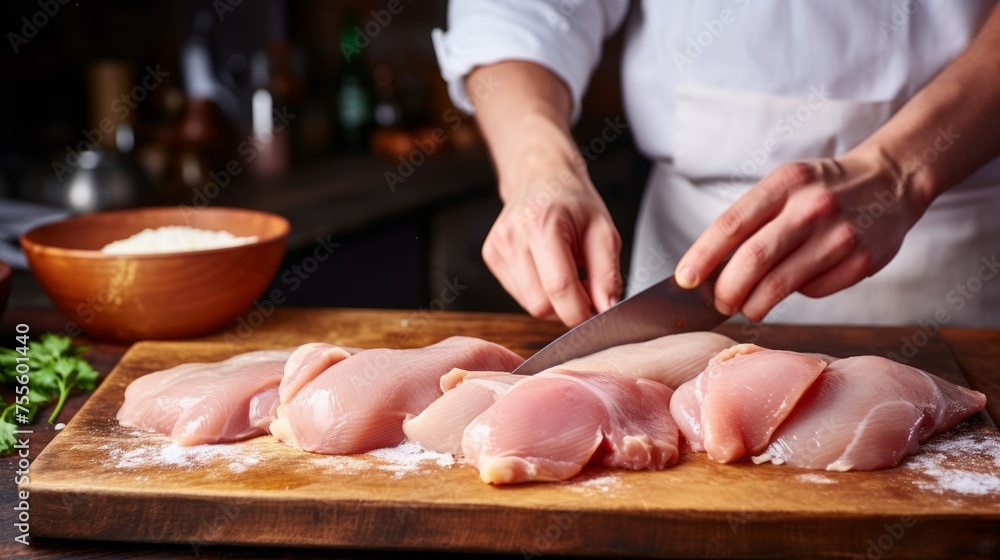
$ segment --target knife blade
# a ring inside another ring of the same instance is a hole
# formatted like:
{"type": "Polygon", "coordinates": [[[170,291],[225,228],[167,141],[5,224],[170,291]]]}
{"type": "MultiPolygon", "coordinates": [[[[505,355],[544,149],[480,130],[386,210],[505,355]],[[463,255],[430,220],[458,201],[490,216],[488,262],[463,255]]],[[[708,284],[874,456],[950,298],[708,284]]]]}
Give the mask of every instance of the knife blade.
{"type": "Polygon", "coordinates": [[[514,370],[514,374],[531,375],[573,359],[591,354],[614,346],[651,340],[665,335],[712,329],[728,319],[714,308],[714,295],[716,274],[692,290],[681,288],[672,276],[621,302],[600,314],[594,316],[564,334],[534,354],[514,370]]]}

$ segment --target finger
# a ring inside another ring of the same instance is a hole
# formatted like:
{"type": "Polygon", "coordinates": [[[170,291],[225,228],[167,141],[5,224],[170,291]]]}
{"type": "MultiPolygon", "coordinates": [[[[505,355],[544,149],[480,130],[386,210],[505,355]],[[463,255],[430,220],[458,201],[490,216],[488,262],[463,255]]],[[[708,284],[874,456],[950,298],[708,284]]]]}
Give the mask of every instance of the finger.
{"type": "MultiPolygon", "coordinates": [[[[828,231],[846,232],[850,239],[838,234],[830,243],[854,245],[855,230],[847,223],[834,230],[829,219],[837,214],[838,204],[835,194],[820,185],[803,189],[791,195],[783,209],[776,218],[766,224],[737,249],[732,259],[721,272],[715,288],[716,306],[721,313],[730,314],[743,307],[755,286],[801,245],[811,238],[824,239],[828,231]]],[[[814,247],[814,249],[832,252],[835,247],[814,247]]],[[[838,247],[843,255],[847,252],[838,247]]]]}
{"type": "Polygon", "coordinates": [[[577,263],[571,249],[571,242],[562,235],[555,234],[540,236],[531,243],[531,252],[541,285],[548,299],[559,318],[568,326],[575,326],[592,315],[590,300],[579,278],[577,263]]]}
{"type": "Polygon", "coordinates": [[[778,168],[762,180],[718,217],[692,245],[678,263],[676,275],[678,284],[685,288],[694,288],[712,272],[729,253],[780,212],[788,192],[815,180],[815,171],[808,164],[790,164],[778,168]]]}
{"type": "Polygon", "coordinates": [[[543,286],[533,256],[529,247],[525,247],[508,258],[508,270],[513,284],[517,293],[517,298],[522,307],[535,317],[540,318],[545,318],[554,314],[555,310],[546,291],[543,286]]]}
{"type": "Polygon", "coordinates": [[[614,227],[604,222],[600,222],[591,226],[585,234],[583,251],[586,259],[587,281],[585,287],[596,311],[601,312],[609,308],[619,301],[621,296],[622,282],[620,270],[620,261],[621,239],[614,227]]]}
{"type": "Polygon", "coordinates": [[[543,318],[553,315],[554,312],[542,287],[527,247],[518,250],[511,247],[502,246],[491,234],[484,245],[482,254],[485,263],[503,287],[521,307],[534,317],[543,318]]]}
{"type": "Polygon", "coordinates": [[[872,272],[872,258],[869,252],[862,248],[858,248],[838,265],[829,269],[810,280],[800,287],[798,291],[811,298],[818,298],[833,294],[854,285],[869,276],[872,272]]]}
{"type": "Polygon", "coordinates": [[[807,239],[812,230],[801,227],[795,227],[787,217],[780,216],[773,221],[768,223],[736,250],[732,258],[721,271],[715,287],[715,304],[718,311],[726,315],[731,315],[742,308],[756,285],[807,239]]]}
{"type": "Polygon", "coordinates": [[[487,267],[508,294],[523,308],[523,306],[517,296],[517,292],[516,288],[507,272],[506,262],[493,243],[487,237],[487,242],[483,244],[482,255],[483,260],[487,267]]]}
{"type": "Polygon", "coordinates": [[[777,305],[788,296],[819,275],[837,267],[854,252],[858,243],[857,231],[849,224],[837,223],[824,228],[822,232],[812,236],[760,280],[753,288],[742,307],[743,314],[753,321],[760,321],[777,305]]]}

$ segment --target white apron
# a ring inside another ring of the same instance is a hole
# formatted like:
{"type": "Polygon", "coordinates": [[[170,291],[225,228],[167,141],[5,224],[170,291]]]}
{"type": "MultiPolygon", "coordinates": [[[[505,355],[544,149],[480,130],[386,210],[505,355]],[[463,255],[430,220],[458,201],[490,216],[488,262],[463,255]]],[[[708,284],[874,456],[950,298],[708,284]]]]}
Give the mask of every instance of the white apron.
{"type": "MultiPolygon", "coordinates": [[[[630,295],[673,273],[679,258],[716,217],[763,176],[783,162],[839,155],[862,140],[898,109],[890,103],[835,100],[816,88],[808,98],[786,97],[681,86],[676,92],[676,154],[673,161],[657,161],[648,181],[639,216],[627,288],[630,295]]],[[[939,326],[1000,327],[1000,162],[994,161],[957,187],[939,197],[909,233],[896,257],[880,272],[847,289],[824,298],[814,299],[795,293],[769,313],[764,322],[886,325],[913,324],[932,335],[939,326]]],[[[955,138],[953,132],[941,131],[945,138],[939,145],[961,149],[961,137],[955,138]]]]}

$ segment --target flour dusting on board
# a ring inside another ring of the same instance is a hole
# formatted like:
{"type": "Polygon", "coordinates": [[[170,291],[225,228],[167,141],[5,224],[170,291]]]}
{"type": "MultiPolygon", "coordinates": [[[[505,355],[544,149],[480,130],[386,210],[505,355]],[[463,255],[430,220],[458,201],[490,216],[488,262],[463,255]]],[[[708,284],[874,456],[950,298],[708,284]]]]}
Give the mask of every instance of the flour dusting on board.
{"type": "Polygon", "coordinates": [[[584,474],[563,483],[567,489],[576,493],[591,495],[601,494],[608,495],[612,495],[623,487],[631,488],[631,486],[623,484],[620,471],[613,471],[605,472],[601,471],[590,476],[584,474]]]}
{"type": "Polygon", "coordinates": [[[921,448],[920,452],[901,463],[901,467],[912,470],[925,476],[913,482],[917,487],[940,494],[950,492],[968,495],[988,495],[1000,493],[1000,440],[986,437],[965,429],[963,424],[952,431],[935,437],[921,448]],[[962,460],[956,460],[960,455],[962,460]]]}
{"type": "Polygon", "coordinates": [[[337,455],[323,456],[320,464],[341,474],[361,475],[373,469],[385,472],[391,473],[394,478],[400,478],[412,474],[418,474],[436,466],[440,468],[449,468],[457,463],[456,458],[449,454],[436,452],[426,449],[415,443],[407,441],[398,446],[390,448],[377,449],[361,455],[337,455]]]}
{"type": "Polygon", "coordinates": [[[407,441],[397,447],[374,450],[367,454],[382,460],[385,464],[378,466],[380,470],[393,472],[395,477],[400,477],[420,470],[431,463],[443,468],[450,467],[455,464],[455,457],[450,454],[431,451],[426,449],[415,443],[407,441]]]}
{"type": "Polygon", "coordinates": [[[127,447],[110,443],[103,445],[99,448],[107,453],[104,465],[120,470],[135,470],[148,467],[190,469],[202,467],[210,463],[225,461],[230,471],[234,473],[241,473],[261,462],[262,456],[258,451],[238,444],[220,444],[183,447],[172,443],[167,437],[135,431],[135,444],[127,447]]]}
{"type": "MultiPolygon", "coordinates": [[[[266,462],[264,455],[258,447],[246,442],[201,445],[184,447],[175,444],[165,436],[138,431],[130,431],[125,442],[103,444],[100,449],[106,452],[105,466],[118,470],[132,471],[147,468],[190,470],[218,464],[225,465],[233,475],[252,471],[253,467],[266,462]]],[[[459,462],[453,455],[427,450],[413,442],[405,442],[397,447],[374,450],[368,453],[359,455],[325,455],[305,453],[297,454],[295,458],[304,464],[340,474],[362,476],[374,470],[390,473],[395,478],[427,472],[432,469],[449,468],[459,462]]]]}
{"type": "Polygon", "coordinates": [[[810,483],[819,484],[832,484],[838,482],[834,479],[823,475],[810,473],[806,473],[797,476],[796,478],[801,481],[810,483]]]}

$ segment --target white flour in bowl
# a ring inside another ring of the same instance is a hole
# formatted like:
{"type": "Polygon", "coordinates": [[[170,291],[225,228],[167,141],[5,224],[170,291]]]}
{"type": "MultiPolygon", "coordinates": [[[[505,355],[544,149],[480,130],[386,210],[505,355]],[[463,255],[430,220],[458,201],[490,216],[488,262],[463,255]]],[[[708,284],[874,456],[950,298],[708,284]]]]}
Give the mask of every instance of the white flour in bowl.
{"type": "Polygon", "coordinates": [[[107,254],[123,255],[169,253],[214,249],[238,246],[256,242],[258,236],[238,237],[225,230],[215,231],[183,226],[165,226],[154,229],[146,229],[128,238],[109,243],[102,248],[101,252],[107,254]]]}

